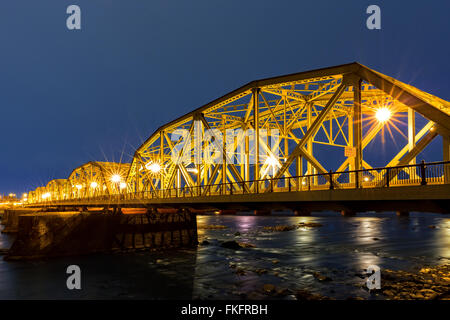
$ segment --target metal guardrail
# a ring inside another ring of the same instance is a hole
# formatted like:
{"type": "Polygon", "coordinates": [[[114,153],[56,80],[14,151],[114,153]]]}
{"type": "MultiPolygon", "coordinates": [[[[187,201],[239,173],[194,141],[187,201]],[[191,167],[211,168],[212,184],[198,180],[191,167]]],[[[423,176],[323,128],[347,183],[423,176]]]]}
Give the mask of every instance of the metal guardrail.
{"type": "Polygon", "coordinates": [[[104,195],[92,197],[77,197],[60,200],[49,200],[32,203],[47,205],[70,203],[80,200],[84,203],[103,201],[116,202],[128,200],[142,200],[199,197],[222,195],[247,194],[258,194],[270,192],[297,192],[304,191],[366,188],[388,188],[392,187],[434,184],[450,184],[450,161],[426,163],[423,161],[418,164],[400,166],[336,172],[331,171],[325,174],[312,174],[308,175],[235,182],[177,188],[164,189],[148,191],[120,193],[111,195],[104,195]]]}

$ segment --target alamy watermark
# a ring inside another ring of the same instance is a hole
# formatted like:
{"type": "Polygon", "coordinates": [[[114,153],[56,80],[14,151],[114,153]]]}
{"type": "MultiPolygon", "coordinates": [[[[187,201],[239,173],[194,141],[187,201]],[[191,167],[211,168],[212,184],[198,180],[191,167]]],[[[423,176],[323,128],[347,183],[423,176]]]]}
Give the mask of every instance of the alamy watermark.
{"type": "Polygon", "coordinates": [[[66,20],[66,25],[69,30],[80,30],[81,28],[81,10],[79,6],[77,5],[71,5],[67,7],[66,12],[66,13],[70,15],[66,20]]]}
{"type": "Polygon", "coordinates": [[[71,275],[66,279],[66,285],[69,290],[75,290],[73,289],[81,290],[81,270],[79,266],[77,265],[71,265],[67,267],[66,272],[66,273],[71,275]]]}
{"type": "Polygon", "coordinates": [[[381,10],[379,6],[377,5],[371,5],[367,7],[366,12],[366,13],[371,15],[366,19],[366,27],[370,30],[372,30],[377,29],[377,30],[381,29],[381,10]]]}
{"type": "Polygon", "coordinates": [[[381,270],[379,266],[375,265],[370,265],[367,269],[367,274],[371,275],[367,278],[366,284],[368,289],[370,290],[381,289],[381,270]]]}
{"type": "MultiPolygon", "coordinates": [[[[81,8],[77,5],[69,5],[66,10],[66,13],[70,15],[66,20],[66,25],[69,30],[81,30],[81,8]]],[[[366,27],[370,30],[377,30],[381,29],[381,8],[377,5],[369,5],[366,10],[366,14],[370,15],[366,21],[366,27]]]]}

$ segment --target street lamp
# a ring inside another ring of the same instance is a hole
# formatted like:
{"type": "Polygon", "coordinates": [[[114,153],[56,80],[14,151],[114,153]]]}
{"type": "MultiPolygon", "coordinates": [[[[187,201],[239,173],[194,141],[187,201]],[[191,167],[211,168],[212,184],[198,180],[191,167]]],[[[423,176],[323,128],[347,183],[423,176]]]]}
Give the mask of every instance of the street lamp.
{"type": "Polygon", "coordinates": [[[378,121],[383,123],[387,121],[391,118],[392,113],[391,112],[388,107],[384,107],[377,110],[375,116],[378,121]]]}
{"type": "Polygon", "coordinates": [[[145,165],[145,168],[155,174],[161,171],[161,165],[159,163],[155,162],[150,162],[145,165]]]}
{"type": "Polygon", "coordinates": [[[118,183],[122,180],[120,175],[119,174],[115,174],[111,176],[111,181],[115,183],[118,183]]]}

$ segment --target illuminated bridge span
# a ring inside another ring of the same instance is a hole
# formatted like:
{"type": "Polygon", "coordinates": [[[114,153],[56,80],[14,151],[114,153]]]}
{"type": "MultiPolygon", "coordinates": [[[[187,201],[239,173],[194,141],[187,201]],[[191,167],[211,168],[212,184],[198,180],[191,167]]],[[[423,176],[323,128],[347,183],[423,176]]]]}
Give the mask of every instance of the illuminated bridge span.
{"type": "Polygon", "coordinates": [[[161,206],[184,208],[251,209],[288,208],[299,211],[322,210],[420,210],[445,212],[450,205],[450,103],[357,63],[343,65],[260,80],[251,82],[161,127],[136,151],[131,164],[90,162],[74,170],[68,179],[54,179],[45,186],[29,192],[26,202],[28,206],[109,206],[150,207],[161,206]],[[429,163],[417,161],[425,158],[429,163]]]}

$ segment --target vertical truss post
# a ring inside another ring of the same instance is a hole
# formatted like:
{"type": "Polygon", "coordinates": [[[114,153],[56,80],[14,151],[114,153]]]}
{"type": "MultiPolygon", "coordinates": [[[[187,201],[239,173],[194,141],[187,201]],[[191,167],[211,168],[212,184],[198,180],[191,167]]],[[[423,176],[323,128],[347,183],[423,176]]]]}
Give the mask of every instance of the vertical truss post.
{"type": "Polygon", "coordinates": [[[179,168],[177,166],[176,171],[177,169],[176,185],[176,189],[180,189],[181,187],[181,173],[179,168]]]}
{"type": "MultiPolygon", "coordinates": [[[[284,149],[285,149],[284,154],[284,156],[285,154],[284,159],[288,159],[287,158],[289,154],[289,148],[288,143],[289,141],[287,135],[285,135],[284,138],[284,149]]],[[[288,187],[289,181],[291,181],[287,179],[287,175],[285,175],[286,179],[285,180],[285,187],[288,187]]]]}
{"type": "MultiPolygon", "coordinates": [[[[259,169],[260,169],[259,156],[259,122],[259,101],[258,101],[260,89],[259,88],[255,88],[253,89],[252,90],[253,94],[252,96],[253,100],[254,114],[253,113],[254,118],[255,138],[255,155],[254,176],[254,180],[257,181],[259,180],[260,176],[259,169]]],[[[259,185],[258,181],[256,183],[256,187],[255,192],[258,193],[259,185]]]]}
{"type": "Polygon", "coordinates": [[[203,126],[201,120],[201,116],[202,115],[198,114],[193,117],[194,125],[194,158],[195,166],[197,170],[196,175],[196,186],[197,195],[201,194],[200,190],[202,177],[201,165],[202,161],[202,152],[203,148],[202,144],[203,134],[203,126]]]}
{"type": "Polygon", "coordinates": [[[249,181],[250,180],[249,176],[250,177],[249,173],[250,171],[250,158],[249,141],[249,137],[246,133],[244,138],[245,140],[245,151],[244,149],[245,155],[244,162],[245,162],[243,167],[244,169],[244,179],[245,181],[249,181]]]}
{"type": "MultiPolygon", "coordinates": [[[[408,151],[409,151],[413,150],[416,144],[415,137],[416,136],[415,131],[415,113],[413,109],[412,108],[408,108],[408,151]]],[[[416,163],[416,159],[415,157],[411,160],[410,164],[414,164],[416,163]]]]}
{"type": "MultiPolygon", "coordinates": [[[[362,80],[358,77],[352,77],[351,80],[353,84],[353,88],[354,98],[353,96],[354,104],[354,111],[353,128],[354,140],[356,149],[356,153],[354,166],[355,170],[362,170],[363,153],[362,152],[362,119],[361,96],[361,84],[362,80]]],[[[360,180],[363,178],[361,173],[358,178],[360,180]]],[[[360,181],[358,181],[358,186],[361,187],[360,181]]]]}
{"type": "MultiPolygon", "coordinates": [[[[159,154],[160,160],[160,165],[163,166],[164,152],[164,132],[162,129],[160,132],[160,156],[159,154]]],[[[160,177],[160,189],[164,189],[164,181],[163,170],[161,170],[160,177]]]]}
{"type": "MultiPolygon", "coordinates": [[[[349,113],[348,118],[348,124],[347,122],[348,130],[348,147],[352,148],[354,147],[354,143],[353,126],[354,126],[353,119],[354,114],[353,110],[349,113]]],[[[349,159],[348,163],[349,171],[353,171],[355,167],[354,166],[355,162],[354,159],[349,159]]],[[[355,183],[355,179],[354,175],[350,174],[349,177],[349,183],[351,184],[355,183]]]]}
{"type": "MultiPolygon", "coordinates": [[[[450,161],[450,136],[443,135],[442,137],[443,139],[443,161],[450,161]]],[[[450,183],[450,164],[445,164],[444,167],[444,183],[450,183]]]]}
{"type": "Polygon", "coordinates": [[[426,175],[426,168],[424,160],[422,160],[420,164],[421,177],[422,177],[421,181],[421,185],[425,185],[427,184],[426,175]]]}
{"type": "Polygon", "coordinates": [[[222,190],[225,194],[226,186],[227,176],[226,174],[227,170],[227,166],[226,157],[227,159],[226,150],[226,120],[225,116],[222,116],[222,142],[223,146],[222,153],[222,180],[222,190]]]}
{"type": "MultiPolygon", "coordinates": [[[[299,177],[303,175],[303,160],[301,156],[299,156],[297,157],[296,166],[296,176],[299,177]]],[[[301,178],[297,178],[296,181],[298,191],[299,190],[300,190],[302,183],[301,178]]]]}
{"type": "MultiPolygon", "coordinates": [[[[287,112],[286,108],[286,104],[287,104],[286,98],[284,98],[283,115],[283,128],[284,148],[284,158],[287,159],[289,154],[289,142],[287,132],[287,116],[286,112],[287,112]]],[[[291,180],[287,179],[287,175],[285,175],[285,187],[291,186],[290,185],[289,181],[291,180]]]]}
{"type": "MultiPolygon", "coordinates": [[[[408,108],[408,152],[412,151],[416,145],[415,118],[415,113],[413,109],[412,108],[408,108]]],[[[410,175],[410,180],[415,180],[417,176],[415,168],[410,168],[407,173],[410,175]]],[[[416,157],[412,158],[412,159],[409,164],[416,164],[416,157]]]]}

